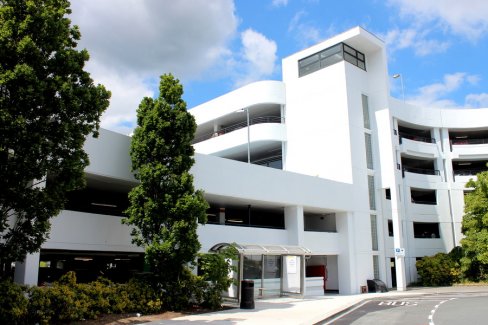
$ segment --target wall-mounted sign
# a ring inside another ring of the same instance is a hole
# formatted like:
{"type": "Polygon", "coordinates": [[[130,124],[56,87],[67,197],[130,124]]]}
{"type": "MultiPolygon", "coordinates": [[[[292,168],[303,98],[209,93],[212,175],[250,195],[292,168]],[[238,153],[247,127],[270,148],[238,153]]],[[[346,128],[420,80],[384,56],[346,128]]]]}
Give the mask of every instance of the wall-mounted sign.
{"type": "Polygon", "coordinates": [[[395,257],[404,257],[405,255],[405,248],[395,248],[395,257]]]}

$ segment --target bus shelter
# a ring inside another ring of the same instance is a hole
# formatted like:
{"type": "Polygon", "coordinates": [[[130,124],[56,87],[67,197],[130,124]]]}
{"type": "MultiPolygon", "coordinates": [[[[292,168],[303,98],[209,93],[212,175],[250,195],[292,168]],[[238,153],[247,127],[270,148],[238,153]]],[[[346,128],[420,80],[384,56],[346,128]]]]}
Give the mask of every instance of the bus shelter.
{"type": "Polygon", "coordinates": [[[241,285],[243,280],[254,280],[254,296],[261,298],[276,296],[293,296],[303,297],[305,292],[305,258],[311,254],[311,251],[306,248],[298,246],[276,245],[239,244],[220,243],[213,246],[209,252],[218,252],[219,250],[231,245],[235,247],[238,252],[238,260],[233,262],[237,269],[237,274],[232,275],[237,281],[237,285],[229,289],[228,298],[233,298],[240,299],[241,285]]]}

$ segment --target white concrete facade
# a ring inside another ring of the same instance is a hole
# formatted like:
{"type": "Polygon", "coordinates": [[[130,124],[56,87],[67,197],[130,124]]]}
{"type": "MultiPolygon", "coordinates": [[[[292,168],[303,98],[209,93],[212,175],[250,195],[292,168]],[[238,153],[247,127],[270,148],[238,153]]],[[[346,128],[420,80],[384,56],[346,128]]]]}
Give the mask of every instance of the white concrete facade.
{"type": "MultiPolygon", "coordinates": [[[[298,245],[310,249],[313,262],[324,261],[329,273],[327,288],[344,293],[359,293],[367,279],[378,278],[400,290],[417,279],[415,264],[417,258],[450,250],[460,242],[465,185],[475,171],[488,160],[488,109],[439,109],[413,106],[390,97],[386,52],[382,41],[361,28],[355,28],[283,59],[283,81],[261,81],[243,87],[190,110],[198,124],[194,146],[197,153],[193,170],[196,188],[204,190],[206,199],[215,210],[215,219],[198,229],[203,251],[207,251],[215,244],[225,242],[271,245],[298,245]],[[300,63],[320,52],[317,63],[328,54],[325,50],[342,43],[346,45],[331,65],[311,66],[315,71],[300,75],[300,63]],[[394,248],[405,248],[406,257],[395,257],[394,248]],[[351,47],[357,57],[345,60],[351,47]],[[365,70],[361,66],[361,57],[365,62],[365,70]]],[[[54,219],[50,236],[42,249],[119,252],[143,252],[132,244],[128,227],[120,224],[120,217],[66,210],[54,219]]],[[[131,188],[136,182],[130,172],[129,148],[130,138],[102,129],[99,139],[88,139],[85,147],[92,162],[85,172],[93,182],[104,188],[131,188]]],[[[36,284],[36,272],[22,272],[19,264],[19,281],[36,284]]],[[[39,260],[39,255],[29,257],[24,265],[30,265],[39,260]]]]}

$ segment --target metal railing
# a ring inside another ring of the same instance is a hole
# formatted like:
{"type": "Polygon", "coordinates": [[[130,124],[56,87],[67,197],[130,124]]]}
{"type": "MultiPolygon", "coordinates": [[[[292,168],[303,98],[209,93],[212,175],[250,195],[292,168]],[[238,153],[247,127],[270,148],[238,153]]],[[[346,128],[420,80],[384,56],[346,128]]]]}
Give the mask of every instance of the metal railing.
{"type": "Polygon", "coordinates": [[[488,144],[488,138],[478,139],[469,139],[465,138],[467,139],[451,139],[450,141],[451,145],[461,145],[478,144],[488,144]]]}
{"type": "Polygon", "coordinates": [[[486,167],[485,169],[467,169],[457,170],[453,170],[454,175],[457,176],[474,176],[479,173],[486,171],[487,171],[486,167]]]}
{"type": "Polygon", "coordinates": [[[440,175],[440,171],[439,170],[431,169],[427,169],[417,168],[405,166],[402,169],[402,177],[405,177],[405,172],[428,175],[440,175]]]}
{"type": "Polygon", "coordinates": [[[282,155],[276,155],[274,156],[268,157],[252,161],[250,162],[253,164],[265,166],[267,166],[271,163],[279,161],[282,161],[282,155]]]}
{"type": "Polygon", "coordinates": [[[420,200],[412,198],[411,199],[411,203],[415,204],[432,205],[437,205],[437,202],[435,201],[420,200]]]}
{"type": "MultiPolygon", "coordinates": [[[[195,138],[192,143],[194,144],[200,142],[207,140],[211,138],[220,136],[240,129],[248,127],[247,121],[243,121],[226,127],[221,129],[217,131],[213,131],[195,138]]],[[[284,123],[284,118],[277,116],[263,116],[261,117],[256,117],[249,120],[249,126],[257,124],[270,123],[284,123]]]]}
{"type": "Polygon", "coordinates": [[[435,138],[418,136],[401,132],[399,132],[399,141],[401,145],[402,143],[402,138],[405,138],[410,140],[423,142],[428,143],[436,143],[436,142],[435,138]]]}

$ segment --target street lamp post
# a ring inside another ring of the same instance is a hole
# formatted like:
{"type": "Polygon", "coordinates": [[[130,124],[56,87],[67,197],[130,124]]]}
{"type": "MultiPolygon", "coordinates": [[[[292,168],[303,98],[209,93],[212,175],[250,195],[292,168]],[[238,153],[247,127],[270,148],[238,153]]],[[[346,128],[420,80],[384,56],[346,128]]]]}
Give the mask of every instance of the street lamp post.
{"type": "Polygon", "coordinates": [[[247,125],[247,157],[249,165],[251,163],[250,154],[250,125],[249,110],[250,109],[246,108],[247,125]]]}
{"type": "Polygon", "coordinates": [[[405,104],[405,99],[404,84],[402,74],[394,74],[392,77],[395,79],[401,78],[400,79],[402,91],[402,95],[403,101],[405,104]]]}
{"type": "Polygon", "coordinates": [[[236,111],[238,113],[246,112],[246,116],[247,134],[247,161],[250,165],[251,161],[250,152],[250,121],[249,108],[243,108],[236,111]]]}

